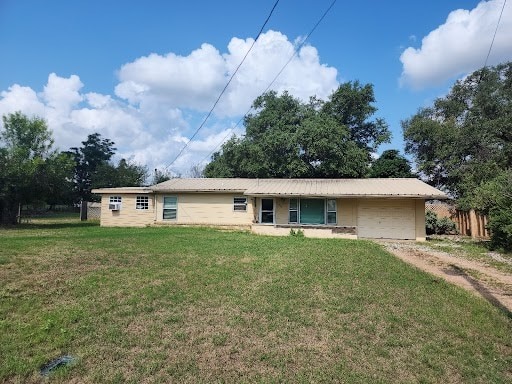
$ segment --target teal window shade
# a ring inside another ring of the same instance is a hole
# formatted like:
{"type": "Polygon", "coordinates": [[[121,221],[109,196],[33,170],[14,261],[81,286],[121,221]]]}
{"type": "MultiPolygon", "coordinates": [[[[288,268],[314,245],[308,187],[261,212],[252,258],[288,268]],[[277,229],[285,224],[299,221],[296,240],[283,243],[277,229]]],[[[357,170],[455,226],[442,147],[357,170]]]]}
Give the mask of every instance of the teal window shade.
{"type": "Polygon", "coordinates": [[[300,224],[325,224],[325,200],[321,199],[300,199],[300,224]]]}

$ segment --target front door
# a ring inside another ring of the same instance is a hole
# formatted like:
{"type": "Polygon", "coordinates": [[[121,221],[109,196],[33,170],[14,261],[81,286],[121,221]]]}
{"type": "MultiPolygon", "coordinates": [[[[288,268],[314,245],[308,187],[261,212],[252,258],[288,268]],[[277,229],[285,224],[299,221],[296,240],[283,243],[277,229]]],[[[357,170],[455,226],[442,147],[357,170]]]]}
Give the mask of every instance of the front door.
{"type": "Polygon", "coordinates": [[[262,223],[268,223],[273,224],[274,222],[274,200],[272,199],[266,198],[262,198],[261,200],[260,221],[262,223]]]}

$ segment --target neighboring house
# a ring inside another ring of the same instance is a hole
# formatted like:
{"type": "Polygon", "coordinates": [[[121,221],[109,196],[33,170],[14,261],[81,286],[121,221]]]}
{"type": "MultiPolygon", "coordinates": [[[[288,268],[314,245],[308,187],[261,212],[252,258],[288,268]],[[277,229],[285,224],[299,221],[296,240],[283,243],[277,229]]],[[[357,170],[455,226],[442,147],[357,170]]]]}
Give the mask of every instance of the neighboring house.
{"type": "Polygon", "coordinates": [[[110,188],[96,189],[91,192],[102,195],[101,226],[191,225],[200,225],[249,228],[255,233],[273,235],[288,235],[291,229],[302,229],[307,237],[379,238],[425,240],[425,199],[447,199],[445,194],[419,180],[410,178],[364,179],[266,179],[208,178],[186,179],[177,178],[148,187],[110,188]]]}

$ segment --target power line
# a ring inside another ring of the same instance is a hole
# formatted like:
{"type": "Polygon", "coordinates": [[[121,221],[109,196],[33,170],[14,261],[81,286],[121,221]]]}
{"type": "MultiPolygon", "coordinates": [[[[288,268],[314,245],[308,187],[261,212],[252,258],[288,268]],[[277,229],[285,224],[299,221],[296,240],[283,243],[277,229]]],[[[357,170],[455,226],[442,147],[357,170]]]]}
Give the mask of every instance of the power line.
{"type": "Polygon", "coordinates": [[[246,59],[248,55],[253,48],[263,31],[274,11],[280,0],[276,0],[276,1],[265,21],[261,27],[257,35],[252,44],[239,64],[224,87],[213,105],[204,119],[200,125],[196,130],[189,140],[180,151],[174,159],[164,170],[166,170],[172,166],[192,141],[202,128],[213,112],[218,103],[230,84],[236,74],[246,59]]]}
{"type": "MultiPolygon", "coordinates": [[[[333,0],[329,6],[306,36],[304,38],[294,51],[294,52],[283,66],[276,75],[270,83],[260,95],[265,94],[272,86],[285,69],[290,63],[298,53],[305,44],[308,39],[327,15],[331,9],[335,4],[337,0],[333,0]]],[[[202,163],[211,156],[224,141],[227,138],[249,113],[252,109],[252,105],[249,109],[233,128],[229,129],[228,133],[216,147],[204,158],[197,165],[202,163]]]]}
{"type": "Polygon", "coordinates": [[[502,8],[500,14],[492,40],[486,57],[484,65],[484,69],[487,65],[487,63],[492,49],[495,39],[498,29],[506,4],[507,0],[504,0],[502,8]]]}

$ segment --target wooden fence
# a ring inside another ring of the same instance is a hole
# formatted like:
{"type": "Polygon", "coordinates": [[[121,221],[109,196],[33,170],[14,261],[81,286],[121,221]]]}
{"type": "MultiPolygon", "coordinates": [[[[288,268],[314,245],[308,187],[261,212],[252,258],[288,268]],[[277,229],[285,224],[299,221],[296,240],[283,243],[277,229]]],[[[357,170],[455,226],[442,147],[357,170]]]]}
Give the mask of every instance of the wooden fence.
{"type": "Polygon", "coordinates": [[[488,221],[488,217],[479,213],[474,210],[466,211],[457,210],[452,218],[452,219],[456,224],[460,234],[466,236],[470,236],[473,238],[482,238],[484,239],[489,238],[490,234],[489,230],[486,228],[488,221]]]}
{"type": "Polygon", "coordinates": [[[489,230],[486,228],[488,221],[488,217],[479,213],[474,210],[466,211],[458,210],[454,207],[445,203],[425,203],[425,211],[431,211],[436,213],[439,218],[447,217],[448,218],[455,222],[459,234],[465,236],[470,236],[473,238],[480,238],[485,239],[489,238],[490,234],[489,230]]]}

